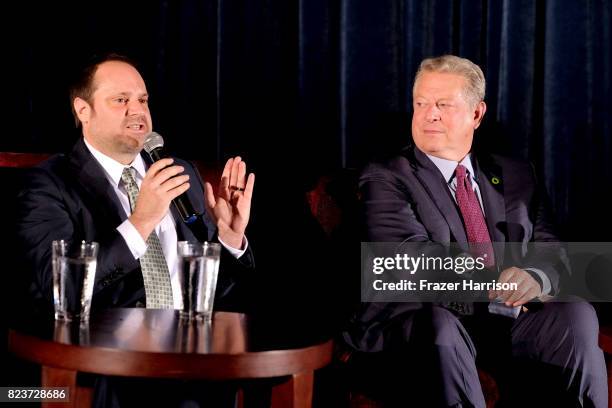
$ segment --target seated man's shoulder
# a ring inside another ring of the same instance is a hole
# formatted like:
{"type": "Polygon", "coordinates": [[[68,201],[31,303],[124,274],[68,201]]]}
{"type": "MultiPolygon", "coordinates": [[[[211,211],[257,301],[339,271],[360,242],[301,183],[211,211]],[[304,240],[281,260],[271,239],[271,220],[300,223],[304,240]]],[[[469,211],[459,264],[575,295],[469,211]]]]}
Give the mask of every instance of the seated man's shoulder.
{"type": "Polygon", "coordinates": [[[64,154],[56,154],[35,166],[26,170],[26,179],[30,184],[41,181],[58,180],[67,177],[69,170],[67,166],[68,162],[64,154]]]}
{"type": "Polygon", "coordinates": [[[492,154],[490,155],[478,155],[478,161],[481,167],[494,171],[496,168],[500,169],[503,173],[504,178],[521,179],[532,179],[535,174],[535,166],[530,162],[523,159],[493,154],[492,154]]]}
{"type": "Polygon", "coordinates": [[[411,147],[407,147],[395,154],[377,158],[369,162],[363,169],[361,173],[362,178],[375,176],[377,175],[382,177],[392,175],[404,174],[407,172],[412,172],[415,162],[414,154],[411,147]]]}
{"type": "MultiPolygon", "coordinates": [[[[505,167],[512,168],[516,168],[531,169],[532,165],[529,161],[519,158],[502,155],[494,154],[489,155],[483,155],[483,160],[488,160],[501,166],[505,168],[505,167]]],[[[482,156],[478,156],[480,161],[482,156]]]]}

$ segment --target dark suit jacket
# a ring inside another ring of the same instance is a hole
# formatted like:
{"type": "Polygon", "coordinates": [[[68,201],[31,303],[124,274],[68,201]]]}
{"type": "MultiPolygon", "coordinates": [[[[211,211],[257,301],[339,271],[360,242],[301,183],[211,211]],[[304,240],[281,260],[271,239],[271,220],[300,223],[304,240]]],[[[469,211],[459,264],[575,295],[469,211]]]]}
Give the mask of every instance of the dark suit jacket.
{"type": "MultiPolygon", "coordinates": [[[[403,150],[401,154],[384,163],[373,163],[366,167],[360,179],[360,189],[365,221],[365,240],[371,242],[431,242],[467,244],[467,237],[460,212],[444,178],[433,162],[415,146],[403,150]]],[[[551,213],[543,187],[538,181],[533,168],[529,164],[496,156],[478,156],[472,153],[472,160],[481,193],[488,229],[493,242],[503,243],[508,242],[523,243],[500,250],[496,247],[496,260],[500,270],[511,266],[539,268],[549,277],[553,293],[558,293],[560,278],[566,271],[563,252],[558,245],[554,244],[535,253],[526,246],[527,242],[558,242],[553,230],[551,213]],[[500,181],[496,184],[492,183],[493,178],[500,181]]],[[[353,323],[348,340],[355,348],[367,351],[379,351],[383,345],[380,340],[381,331],[389,321],[405,312],[415,308],[415,304],[389,303],[363,304],[353,323]]]]}
{"type": "MultiPolygon", "coordinates": [[[[100,244],[92,305],[92,310],[98,308],[143,306],[145,302],[145,291],[139,261],[134,258],[122,236],[116,229],[127,217],[113,189],[105,176],[103,169],[91,154],[81,138],[76,144],[69,155],[56,155],[30,171],[26,186],[18,196],[17,233],[22,272],[28,275],[29,289],[37,307],[50,308],[52,300],[51,241],[59,239],[96,241],[100,244]]],[[[254,264],[250,249],[238,261],[223,249],[217,291],[217,299],[224,298],[241,275],[247,274],[254,264]]],[[[205,213],[204,195],[201,183],[192,182],[187,194],[198,213],[205,213]]],[[[182,221],[172,204],[171,209],[176,221],[178,240],[196,240],[194,234],[182,221]]],[[[216,229],[209,217],[204,215],[204,229],[208,240],[216,240],[216,229]]],[[[192,181],[200,179],[193,165],[176,158],[175,163],[182,165],[192,181]]]]}

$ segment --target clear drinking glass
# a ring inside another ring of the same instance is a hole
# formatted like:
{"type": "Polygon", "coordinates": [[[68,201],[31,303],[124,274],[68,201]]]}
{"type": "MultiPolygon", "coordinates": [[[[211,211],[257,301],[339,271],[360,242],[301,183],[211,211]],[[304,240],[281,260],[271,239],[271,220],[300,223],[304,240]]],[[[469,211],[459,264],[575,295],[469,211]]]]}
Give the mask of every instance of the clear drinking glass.
{"type": "Polygon", "coordinates": [[[180,312],[181,318],[192,320],[197,319],[210,319],[212,315],[220,258],[221,245],[217,243],[206,242],[202,243],[183,241],[178,241],[177,248],[179,265],[178,269],[182,298],[182,308],[180,312]]]}
{"type": "Polygon", "coordinates": [[[52,245],[53,293],[54,297],[55,319],[62,321],[70,321],[74,320],[87,321],[89,317],[97,263],[98,243],[82,241],[73,243],[63,240],[54,240],[52,245]]]}

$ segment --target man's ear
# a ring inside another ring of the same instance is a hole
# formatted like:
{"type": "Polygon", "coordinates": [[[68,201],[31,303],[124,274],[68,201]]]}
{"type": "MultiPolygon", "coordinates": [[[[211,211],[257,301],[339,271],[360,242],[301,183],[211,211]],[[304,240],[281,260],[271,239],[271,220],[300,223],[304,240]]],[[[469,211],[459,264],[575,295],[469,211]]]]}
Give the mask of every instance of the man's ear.
{"type": "Polygon", "coordinates": [[[486,104],[483,100],[477,104],[475,109],[474,112],[474,129],[477,129],[480,125],[482,121],[486,111],[486,104]]]}
{"type": "Polygon", "coordinates": [[[89,121],[91,113],[91,107],[89,103],[80,97],[76,97],[73,101],[73,107],[76,114],[82,124],[86,124],[89,121]]]}

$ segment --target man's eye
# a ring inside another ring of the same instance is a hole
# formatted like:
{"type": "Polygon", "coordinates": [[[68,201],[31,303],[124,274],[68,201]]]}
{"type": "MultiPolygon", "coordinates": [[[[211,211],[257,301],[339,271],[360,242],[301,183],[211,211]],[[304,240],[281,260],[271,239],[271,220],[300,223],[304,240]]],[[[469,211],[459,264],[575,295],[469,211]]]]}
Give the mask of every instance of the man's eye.
{"type": "Polygon", "coordinates": [[[116,98],[115,101],[116,102],[120,104],[124,104],[127,103],[127,98],[118,97],[120,98],[116,98]]]}
{"type": "Polygon", "coordinates": [[[141,99],[139,100],[141,104],[148,104],[148,99],[141,99]]]}

